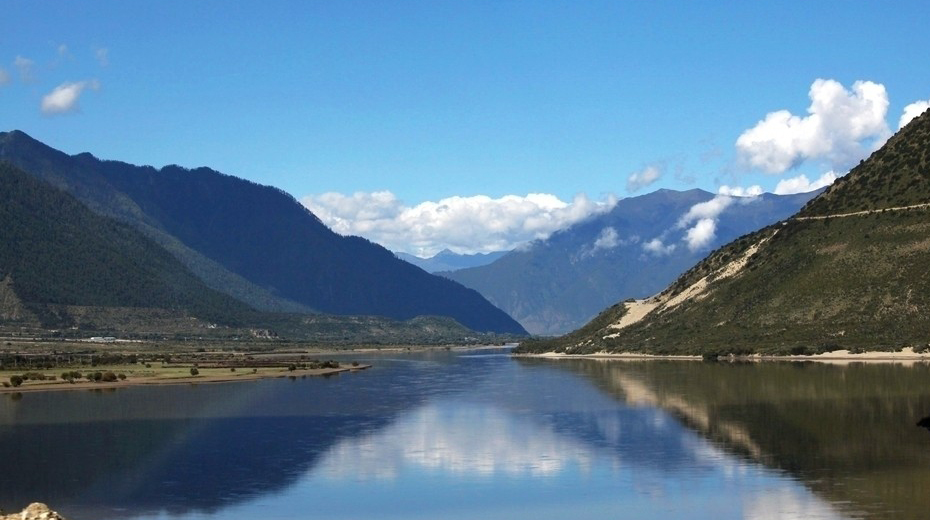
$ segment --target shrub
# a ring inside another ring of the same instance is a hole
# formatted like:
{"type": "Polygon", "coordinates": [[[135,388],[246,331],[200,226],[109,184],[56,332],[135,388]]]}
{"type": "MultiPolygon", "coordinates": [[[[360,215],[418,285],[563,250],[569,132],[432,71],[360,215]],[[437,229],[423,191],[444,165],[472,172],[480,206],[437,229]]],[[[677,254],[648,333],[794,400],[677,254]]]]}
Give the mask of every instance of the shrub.
{"type": "Polygon", "coordinates": [[[117,381],[117,377],[115,373],[111,371],[106,371],[102,376],[102,381],[107,382],[113,382],[117,381]]]}
{"type": "Polygon", "coordinates": [[[22,376],[16,375],[14,375],[10,377],[10,383],[13,387],[17,387],[21,385],[24,381],[22,376]]]}
{"type": "Polygon", "coordinates": [[[297,368],[295,364],[291,364],[287,366],[288,371],[293,371],[297,368]]]}
{"type": "Polygon", "coordinates": [[[195,367],[192,367],[190,370],[190,374],[191,376],[195,376],[199,375],[199,369],[195,367]]]}
{"type": "Polygon", "coordinates": [[[123,373],[119,373],[117,376],[119,380],[125,380],[127,376],[123,373]]]}

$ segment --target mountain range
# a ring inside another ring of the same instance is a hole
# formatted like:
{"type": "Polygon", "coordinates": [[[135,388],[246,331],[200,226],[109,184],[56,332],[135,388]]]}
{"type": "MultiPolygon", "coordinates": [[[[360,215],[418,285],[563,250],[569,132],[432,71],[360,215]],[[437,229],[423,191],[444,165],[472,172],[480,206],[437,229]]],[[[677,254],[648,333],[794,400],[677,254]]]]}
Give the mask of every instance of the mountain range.
{"type": "MultiPolygon", "coordinates": [[[[340,236],[329,229],[292,197],[279,189],[256,184],[206,168],[188,169],[177,166],[157,168],[100,160],[88,153],[68,156],[18,131],[0,133],[0,159],[74,197],[99,216],[129,226],[178,261],[169,270],[174,273],[181,267],[205,286],[193,292],[219,293],[252,309],[265,312],[381,316],[397,320],[410,320],[419,316],[448,316],[473,331],[522,334],[526,331],[508,315],[485,300],[480,294],[442,277],[431,275],[395,257],[391,252],[362,238],[340,236]]],[[[85,265],[90,272],[118,270],[118,264],[102,261],[85,265]]],[[[78,293],[66,291],[72,305],[97,305],[78,293]]],[[[130,301],[118,298],[106,304],[132,306],[130,301]]],[[[11,264],[0,265],[3,278],[9,278],[11,264]]],[[[22,273],[12,273],[12,280],[18,290],[22,273]]],[[[67,254],[69,247],[54,251],[54,255],[67,254]]],[[[90,233],[104,224],[91,225],[90,233]]],[[[19,254],[43,254],[26,250],[19,254]]],[[[20,259],[20,267],[29,264],[20,259]]]]}
{"type": "Polygon", "coordinates": [[[395,255],[399,258],[420,268],[430,273],[443,272],[448,272],[473,267],[477,267],[489,264],[506,255],[507,251],[485,253],[467,254],[458,254],[448,249],[444,249],[432,257],[426,258],[421,258],[417,256],[401,252],[396,252],[395,255]]]}
{"type": "Polygon", "coordinates": [[[788,217],[819,192],[790,195],[765,194],[749,197],[718,195],[696,189],[682,192],[662,189],[645,195],[620,200],[610,212],[595,216],[510,253],[488,265],[439,273],[479,292],[518,321],[531,333],[545,335],[562,334],[582,326],[604,308],[619,300],[644,297],[659,291],[714,249],[737,237],[788,217]],[[699,218],[713,217],[711,236],[697,248],[687,237],[699,218]]]}
{"type": "Polygon", "coordinates": [[[927,349],[930,338],[930,218],[930,111],[926,111],[904,127],[880,148],[789,219],[744,236],[719,249],[678,278],[661,293],[644,300],[614,304],[581,329],[560,338],[522,343],[523,352],[553,351],[579,353],[630,351],[663,354],[682,353],[706,355],[762,353],[783,354],[810,354],[842,349],[854,351],[871,350],[927,349]]]}

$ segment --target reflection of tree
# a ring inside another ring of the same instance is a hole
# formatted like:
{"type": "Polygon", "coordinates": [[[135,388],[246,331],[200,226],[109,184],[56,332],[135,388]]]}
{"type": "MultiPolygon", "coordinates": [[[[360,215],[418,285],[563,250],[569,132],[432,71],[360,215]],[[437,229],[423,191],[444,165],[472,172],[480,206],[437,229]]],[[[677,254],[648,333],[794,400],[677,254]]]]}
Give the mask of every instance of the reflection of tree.
{"type": "Polygon", "coordinates": [[[271,491],[289,486],[314,465],[321,454],[344,437],[362,434],[389,424],[397,413],[420,402],[421,397],[400,386],[378,396],[378,414],[366,412],[363,400],[343,405],[337,384],[306,385],[302,382],[266,381],[254,383],[200,387],[163,387],[106,393],[73,392],[30,395],[17,405],[18,418],[0,425],[0,507],[11,511],[40,498],[71,518],[117,518],[166,510],[175,515],[197,510],[210,512],[271,491]]]}
{"type": "Polygon", "coordinates": [[[630,404],[640,403],[662,407],[717,444],[773,468],[788,470],[810,487],[835,502],[849,501],[857,511],[884,518],[892,511],[900,518],[925,518],[930,506],[930,452],[925,432],[914,424],[930,410],[930,367],[922,364],[910,367],[888,364],[854,364],[838,366],[809,363],[779,363],[713,364],[690,362],[639,362],[579,360],[560,360],[557,365],[585,375],[599,387],[630,404]]]}

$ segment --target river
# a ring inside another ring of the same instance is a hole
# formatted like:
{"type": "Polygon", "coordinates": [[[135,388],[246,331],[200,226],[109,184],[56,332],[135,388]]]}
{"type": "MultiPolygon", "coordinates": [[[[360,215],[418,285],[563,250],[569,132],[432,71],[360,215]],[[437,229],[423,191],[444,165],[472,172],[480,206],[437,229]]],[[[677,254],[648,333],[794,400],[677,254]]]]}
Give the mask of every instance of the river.
{"type": "Polygon", "coordinates": [[[116,391],[47,392],[0,396],[0,507],[11,512],[32,501],[44,501],[72,520],[111,519],[244,519],[309,518],[332,519],[594,519],[613,518],[662,519],[927,518],[930,505],[930,433],[915,423],[930,413],[930,368],[925,364],[708,363],[685,361],[630,361],[513,359],[504,351],[433,352],[349,357],[374,365],[373,369],[331,377],[264,380],[241,383],[127,388],[116,391]]]}

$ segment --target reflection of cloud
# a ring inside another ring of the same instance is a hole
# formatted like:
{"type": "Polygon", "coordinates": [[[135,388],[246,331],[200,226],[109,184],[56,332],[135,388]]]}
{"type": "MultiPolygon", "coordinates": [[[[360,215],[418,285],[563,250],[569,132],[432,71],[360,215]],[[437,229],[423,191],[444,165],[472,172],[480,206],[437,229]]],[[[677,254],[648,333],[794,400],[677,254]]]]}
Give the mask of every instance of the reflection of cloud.
{"type": "Polygon", "coordinates": [[[777,489],[772,489],[756,495],[750,495],[744,499],[744,517],[748,520],[804,520],[813,518],[826,520],[846,518],[826,502],[812,499],[810,495],[794,489],[781,487],[777,489]]]}
{"type": "Polygon", "coordinates": [[[597,456],[591,449],[544,426],[518,418],[501,410],[477,405],[463,405],[450,408],[427,406],[416,411],[378,433],[346,440],[333,447],[324,457],[320,465],[324,474],[340,479],[357,478],[395,479],[405,466],[464,475],[481,476],[505,475],[516,476],[549,476],[557,474],[569,467],[589,468],[597,456]]]}

